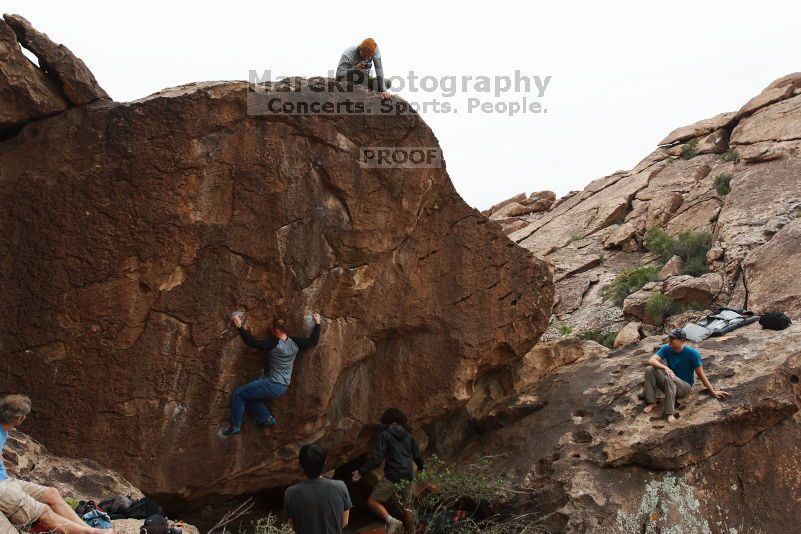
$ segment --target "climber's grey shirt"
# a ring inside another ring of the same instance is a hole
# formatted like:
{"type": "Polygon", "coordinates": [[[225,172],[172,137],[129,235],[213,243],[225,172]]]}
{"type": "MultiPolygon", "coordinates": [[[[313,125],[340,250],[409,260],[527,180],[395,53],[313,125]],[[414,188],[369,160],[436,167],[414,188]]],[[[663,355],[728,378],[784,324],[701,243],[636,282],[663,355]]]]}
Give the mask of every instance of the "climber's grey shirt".
{"type": "Polygon", "coordinates": [[[341,534],[343,530],[343,514],[353,506],[345,483],[339,480],[332,480],[324,478],[315,478],[300,482],[287,489],[284,496],[284,509],[286,514],[292,521],[297,533],[302,534],[341,534]]]}
{"type": "MultiPolygon", "coordinates": [[[[342,54],[336,72],[336,79],[339,80],[345,78],[349,72],[352,72],[357,64],[362,61],[359,54],[359,45],[347,48],[342,54]]],[[[377,86],[383,91],[384,85],[384,76],[380,48],[376,47],[376,51],[373,57],[365,61],[365,67],[364,72],[368,77],[374,63],[377,82],[377,86]]]]}
{"type": "Polygon", "coordinates": [[[289,336],[284,340],[280,340],[272,336],[265,340],[257,340],[243,327],[238,328],[239,333],[245,343],[250,347],[263,349],[269,351],[268,360],[270,381],[287,386],[289,386],[295,358],[300,348],[305,348],[315,346],[319,340],[320,330],[320,324],[315,324],[310,337],[289,336]]]}

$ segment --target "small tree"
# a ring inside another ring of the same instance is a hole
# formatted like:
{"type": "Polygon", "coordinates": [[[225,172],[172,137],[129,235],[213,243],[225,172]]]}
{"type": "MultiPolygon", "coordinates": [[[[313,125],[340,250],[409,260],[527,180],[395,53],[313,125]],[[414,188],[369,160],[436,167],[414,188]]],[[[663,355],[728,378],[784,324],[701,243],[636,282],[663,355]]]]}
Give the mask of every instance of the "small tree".
{"type": "Polygon", "coordinates": [[[692,139],[686,143],[681,146],[681,158],[687,160],[691,159],[698,155],[698,139],[692,139]]]}
{"type": "Polygon", "coordinates": [[[412,483],[421,491],[412,499],[411,507],[418,525],[425,525],[422,532],[429,534],[441,532],[450,532],[464,534],[490,533],[495,534],[520,534],[545,532],[541,522],[532,518],[530,514],[518,515],[503,511],[521,490],[516,490],[506,478],[492,471],[492,458],[483,458],[472,464],[460,466],[446,462],[434,455],[427,462],[425,469],[416,473],[413,481],[405,481],[395,485],[400,495],[412,483]]]}
{"type": "Polygon", "coordinates": [[[620,272],[612,283],[604,292],[604,299],[611,300],[617,305],[622,305],[624,300],[630,295],[641,289],[646,283],[656,280],[660,268],[651,266],[647,266],[625,270],[620,272]]]}
{"type": "Polygon", "coordinates": [[[682,232],[675,238],[670,236],[660,228],[655,227],[647,231],[645,239],[645,246],[651,252],[659,256],[664,262],[676,254],[685,262],[681,273],[698,276],[707,272],[706,253],[711,249],[714,242],[714,236],[707,232],[700,232],[686,231],[682,232]]]}
{"type": "Polygon", "coordinates": [[[719,173],[715,178],[714,184],[717,192],[721,196],[725,196],[731,191],[730,182],[733,177],[731,173],[719,173]]]}
{"type": "Polygon", "coordinates": [[[269,514],[268,516],[257,520],[253,524],[254,528],[253,529],[254,534],[294,534],[293,528],[286,522],[279,520],[279,518],[273,514],[269,514]]]}

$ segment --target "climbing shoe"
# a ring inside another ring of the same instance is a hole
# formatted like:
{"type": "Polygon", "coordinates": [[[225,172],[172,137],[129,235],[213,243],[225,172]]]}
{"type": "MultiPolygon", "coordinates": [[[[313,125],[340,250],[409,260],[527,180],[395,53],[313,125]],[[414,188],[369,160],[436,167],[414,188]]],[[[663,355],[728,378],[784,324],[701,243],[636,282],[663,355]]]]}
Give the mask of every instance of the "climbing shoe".
{"type": "Polygon", "coordinates": [[[222,435],[225,436],[229,436],[236,435],[240,434],[241,431],[239,426],[234,426],[222,431],[222,435]]]}
{"type": "Polygon", "coordinates": [[[277,420],[273,417],[271,417],[266,420],[265,421],[260,423],[261,428],[269,428],[273,426],[277,423],[277,420]]]}

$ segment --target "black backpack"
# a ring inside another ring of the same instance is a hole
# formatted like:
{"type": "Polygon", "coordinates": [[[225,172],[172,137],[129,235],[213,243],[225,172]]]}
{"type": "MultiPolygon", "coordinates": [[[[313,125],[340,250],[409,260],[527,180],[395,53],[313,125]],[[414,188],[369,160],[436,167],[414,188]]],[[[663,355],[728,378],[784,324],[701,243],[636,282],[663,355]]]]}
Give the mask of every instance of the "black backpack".
{"type": "Polygon", "coordinates": [[[785,314],[781,312],[766,312],[760,316],[759,323],[763,328],[773,330],[783,330],[790,326],[791,322],[790,318],[785,314]]]}
{"type": "Polygon", "coordinates": [[[163,515],[158,514],[148,517],[140,528],[140,534],[168,534],[168,526],[166,518],[163,515]]]}
{"type": "Polygon", "coordinates": [[[81,517],[85,514],[97,509],[95,502],[90,500],[89,501],[85,501],[81,500],[75,508],[75,512],[81,517]]]}
{"type": "Polygon", "coordinates": [[[148,519],[154,516],[161,516],[163,513],[161,506],[155,501],[147,497],[144,497],[136,501],[126,510],[126,517],[134,519],[148,519]]]}
{"type": "Polygon", "coordinates": [[[98,505],[98,507],[108,514],[113,519],[124,519],[129,517],[128,514],[130,508],[134,502],[130,495],[120,495],[101,501],[98,505]]]}

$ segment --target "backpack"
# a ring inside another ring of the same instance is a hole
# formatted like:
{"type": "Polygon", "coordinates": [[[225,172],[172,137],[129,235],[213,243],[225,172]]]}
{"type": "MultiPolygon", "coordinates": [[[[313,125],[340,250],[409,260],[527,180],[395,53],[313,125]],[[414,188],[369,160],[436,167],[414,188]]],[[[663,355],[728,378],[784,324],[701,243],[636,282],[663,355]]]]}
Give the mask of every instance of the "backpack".
{"type": "Polygon", "coordinates": [[[109,515],[113,519],[121,519],[128,518],[129,509],[135,501],[128,495],[120,495],[101,501],[98,505],[98,507],[109,515]]]}
{"type": "Polygon", "coordinates": [[[144,497],[132,503],[126,510],[126,517],[134,519],[148,519],[154,516],[159,516],[163,514],[163,511],[160,505],[155,501],[147,497],[144,497]]]}
{"type": "Polygon", "coordinates": [[[77,515],[81,517],[86,514],[97,509],[95,502],[91,500],[87,501],[80,500],[74,509],[77,515]]]}
{"type": "Polygon", "coordinates": [[[162,515],[156,514],[146,518],[140,529],[140,534],[168,534],[168,526],[166,518],[162,515]]]}
{"type": "Polygon", "coordinates": [[[762,314],[759,320],[760,325],[765,329],[774,330],[783,330],[790,326],[791,322],[790,318],[785,314],[781,312],[767,312],[762,314]]]}
{"type": "Polygon", "coordinates": [[[110,529],[112,525],[110,517],[105,513],[95,508],[87,512],[81,516],[85,523],[91,527],[99,529],[110,529]]]}

